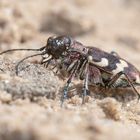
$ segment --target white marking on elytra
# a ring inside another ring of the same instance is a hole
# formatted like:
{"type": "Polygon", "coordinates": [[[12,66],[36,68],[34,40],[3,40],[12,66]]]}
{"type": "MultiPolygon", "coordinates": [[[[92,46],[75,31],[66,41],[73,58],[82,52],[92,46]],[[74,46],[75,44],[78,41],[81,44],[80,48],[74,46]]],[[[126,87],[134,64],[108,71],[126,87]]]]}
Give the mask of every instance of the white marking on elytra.
{"type": "Polygon", "coordinates": [[[117,68],[111,72],[113,72],[113,74],[116,74],[125,70],[124,69],[125,67],[129,67],[128,66],[127,62],[121,59],[118,60],[121,62],[117,63],[116,64],[117,68]]]}
{"type": "Polygon", "coordinates": [[[109,65],[109,63],[107,59],[108,58],[101,58],[101,60],[102,61],[98,62],[93,61],[92,56],[89,56],[88,58],[89,62],[97,65],[103,67],[105,67],[109,65]]]}
{"type": "Polygon", "coordinates": [[[136,83],[140,83],[140,76],[138,75],[136,75],[136,83]]]}
{"type": "Polygon", "coordinates": [[[88,61],[91,62],[92,62],[92,56],[88,56],[88,61]]]}

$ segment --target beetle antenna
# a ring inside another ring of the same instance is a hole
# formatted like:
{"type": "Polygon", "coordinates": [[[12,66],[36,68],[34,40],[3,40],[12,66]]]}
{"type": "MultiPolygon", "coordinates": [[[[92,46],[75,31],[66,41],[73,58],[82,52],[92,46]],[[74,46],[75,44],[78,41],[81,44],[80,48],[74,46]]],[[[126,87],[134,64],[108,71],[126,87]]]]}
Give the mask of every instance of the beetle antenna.
{"type": "Polygon", "coordinates": [[[2,54],[14,51],[41,51],[47,46],[43,46],[45,47],[42,47],[38,49],[11,49],[1,52],[0,55],[2,55],[2,54]]]}
{"type": "Polygon", "coordinates": [[[38,53],[40,54],[36,54],[28,56],[19,61],[15,67],[16,71],[16,75],[18,75],[18,68],[21,63],[27,59],[35,56],[43,55],[45,53],[38,53]]]}

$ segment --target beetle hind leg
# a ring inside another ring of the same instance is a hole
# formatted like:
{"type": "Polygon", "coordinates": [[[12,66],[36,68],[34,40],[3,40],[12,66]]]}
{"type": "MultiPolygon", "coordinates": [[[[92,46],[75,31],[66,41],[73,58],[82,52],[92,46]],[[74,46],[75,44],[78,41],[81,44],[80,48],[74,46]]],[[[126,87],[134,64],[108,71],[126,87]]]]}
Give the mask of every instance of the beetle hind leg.
{"type": "Polygon", "coordinates": [[[134,91],[137,95],[138,97],[138,102],[140,98],[140,95],[138,91],[136,89],[134,85],[130,79],[127,74],[123,73],[127,79],[130,85],[134,91]]]}
{"type": "Polygon", "coordinates": [[[132,88],[134,92],[135,92],[138,97],[138,102],[140,98],[140,95],[138,91],[136,89],[133,83],[127,74],[123,72],[120,72],[114,76],[107,84],[107,85],[105,86],[110,87],[120,78],[120,76],[124,75],[125,76],[127,81],[132,88]]]}

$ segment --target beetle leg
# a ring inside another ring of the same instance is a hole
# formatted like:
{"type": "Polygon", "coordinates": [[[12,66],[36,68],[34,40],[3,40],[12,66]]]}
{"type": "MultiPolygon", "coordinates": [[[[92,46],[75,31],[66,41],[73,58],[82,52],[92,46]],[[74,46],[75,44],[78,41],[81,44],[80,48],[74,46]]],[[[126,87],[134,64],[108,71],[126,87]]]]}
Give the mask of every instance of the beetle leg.
{"type": "Polygon", "coordinates": [[[72,80],[76,73],[79,66],[79,62],[78,60],[74,67],[72,72],[69,77],[69,79],[68,79],[63,91],[63,94],[61,100],[61,107],[62,107],[65,100],[66,98],[67,100],[67,97],[68,89],[72,80]]]}
{"type": "Polygon", "coordinates": [[[66,68],[66,72],[67,70],[70,74],[71,72],[75,66],[75,65],[77,62],[77,60],[75,60],[66,68]]]}
{"type": "Polygon", "coordinates": [[[84,85],[82,91],[82,104],[86,103],[85,102],[85,95],[86,97],[88,93],[89,94],[88,84],[89,74],[89,63],[87,63],[86,67],[85,72],[84,85]]]}
{"type": "Polygon", "coordinates": [[[107,85],[107,86],[111,87],[110,86],[114,84],[121,75],[124,75],[126,78],[129,84],[137,95],[138,97],[138,101],[140,98],[140,94],[139,93],[134,86],[133,82],[131,80],[127,74],[123,72],[120,72],[114,76],[107,85]]]}
{"type": "Polygon", "coordinates": [[[130,85],[133,89],[135,93],[136,93],[138,97],[138,102],[140,98],[140,94],[139,93],[136,89],[134,85],[127,74],[123,73],[125,76],[130,85]]]}
{"type": "Polygon", "coordinates": [[[42,57],[42,59],[40,63],[40,64],[44,64],[48,62],[48,61],[52,59],[52,56],[51,55],[47,57],[42,57]]]}
{"type": "Polygon", "coordinates": [[[85,73],[84,75],[84,73],[87,61],[84,61],[79,69],[79,72],[80,80],[83,80],[84,78],[85,73]]]}
{"type": "Polygon", "coordinates": [[[112,85],[119,79],[122,74],[123,76],[123,72],[120,72],[118,73],[110,79],[110,81],[104,86],[108,87],[112,87],[110,86],[112,85]]]}
{"type": "Polygon", "coordinates": [[[57,64],[55,65],[50,69],[53,70],[57,67],[57,64]]]}

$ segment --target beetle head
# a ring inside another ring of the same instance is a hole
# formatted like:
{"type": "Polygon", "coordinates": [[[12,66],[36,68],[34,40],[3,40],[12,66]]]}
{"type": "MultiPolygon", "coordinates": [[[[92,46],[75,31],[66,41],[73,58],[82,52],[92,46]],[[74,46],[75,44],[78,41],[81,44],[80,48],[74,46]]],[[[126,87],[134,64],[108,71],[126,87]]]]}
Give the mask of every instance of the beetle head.
{"type": "Polygon", "coordinates": [[[65,55],[66,55],[66,54],[69,49],[71,45],[71,38],[66,36],[60,36],[56,37],[49,37],[47,41],[46,48],[45,48],[47,53],[50,55],[52,55],[53,58],[57,59],[62,56],[65,55]]]}

